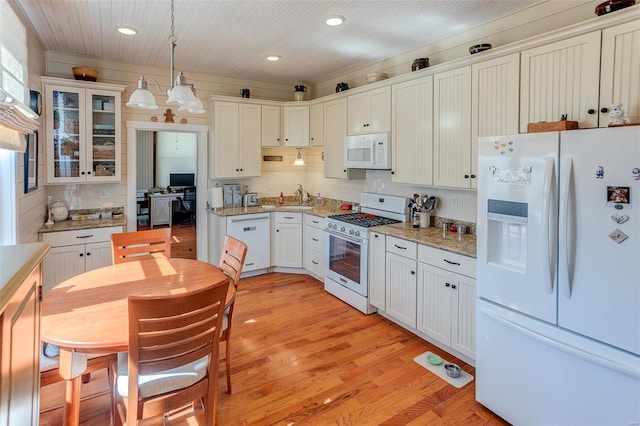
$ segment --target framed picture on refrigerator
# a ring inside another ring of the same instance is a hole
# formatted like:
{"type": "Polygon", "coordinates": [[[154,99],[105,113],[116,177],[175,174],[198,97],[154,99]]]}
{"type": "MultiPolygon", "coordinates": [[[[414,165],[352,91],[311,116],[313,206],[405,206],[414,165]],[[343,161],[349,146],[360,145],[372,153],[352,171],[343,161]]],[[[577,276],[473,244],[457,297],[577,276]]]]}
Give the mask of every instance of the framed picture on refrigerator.
{"type": "Polygon", "coordinates": [[[29,193],[37,190],[38,186],[38,132],[37,131],[25,135],[26,141],[26,149],[24,155],[24,192],[29,193]]]}

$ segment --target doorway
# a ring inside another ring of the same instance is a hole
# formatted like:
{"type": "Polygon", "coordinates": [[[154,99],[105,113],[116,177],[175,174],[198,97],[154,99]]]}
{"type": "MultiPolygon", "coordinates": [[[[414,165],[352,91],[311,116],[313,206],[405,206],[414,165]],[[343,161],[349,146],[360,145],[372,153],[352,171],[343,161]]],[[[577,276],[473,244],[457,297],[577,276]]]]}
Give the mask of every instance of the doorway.
{"type": "Polygon", "coordinates": [[[147,132],[153,132],[170,134],[190,134],[195,135],[197,146],[196,173],[195,184],[197,192],[196,199],[195,228],[195,236],[196,256],[198,260],[207,261],[208,257],[207,250],[207,231],[206,208],[207,180],[208,173],[207,166],[207,142],[208,126],[168,123],[127,121],[127,207],[126,211],[128,231],[136,231],[138,223],[137,216],[137,179],[138,135],[143,135],[147,132]]]}

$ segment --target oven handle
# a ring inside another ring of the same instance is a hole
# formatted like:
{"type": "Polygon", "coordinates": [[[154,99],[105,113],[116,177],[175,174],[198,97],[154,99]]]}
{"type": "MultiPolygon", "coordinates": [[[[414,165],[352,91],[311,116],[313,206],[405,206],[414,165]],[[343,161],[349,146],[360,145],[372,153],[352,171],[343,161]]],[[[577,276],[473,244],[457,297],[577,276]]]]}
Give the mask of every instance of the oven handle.
{"type": "Polygon", "coordinates": [[[362,243],[364,239],[354,237],[347,235],[338,233],[327,228],[325,228],[325,232],[326,232],[335,236],[343,239],[353,241],[351,242],[362,243]]]}

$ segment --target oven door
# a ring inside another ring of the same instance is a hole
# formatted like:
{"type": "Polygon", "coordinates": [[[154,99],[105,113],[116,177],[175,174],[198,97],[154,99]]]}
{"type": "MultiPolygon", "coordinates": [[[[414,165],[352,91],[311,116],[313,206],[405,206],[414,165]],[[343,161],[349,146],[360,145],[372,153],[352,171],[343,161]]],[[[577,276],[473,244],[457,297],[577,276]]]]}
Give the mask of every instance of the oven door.
{"type": "Polygon", "coordinates": [[[355,237],[338,234],[330,230],[325,230],[326,238],[326,278],[340,284],[365,297],[368,295],[367,262],[367,240],[355,237]]]}

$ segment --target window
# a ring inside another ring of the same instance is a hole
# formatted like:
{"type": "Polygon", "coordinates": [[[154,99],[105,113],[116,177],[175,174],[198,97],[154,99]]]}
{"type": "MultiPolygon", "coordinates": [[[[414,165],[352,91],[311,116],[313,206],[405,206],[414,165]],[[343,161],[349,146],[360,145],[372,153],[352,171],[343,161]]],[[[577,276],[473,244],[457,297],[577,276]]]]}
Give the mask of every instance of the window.
{"type": "Polygon", "coordinates": [[[27,92],[26,88],[27,76],[26,64],[27,62],[27,53],[26,30],[23,24],[7,1],[0,0],[0,30],[0,86],[8,93],[16,99],[23,103],[27,103],[27,92]]]}

